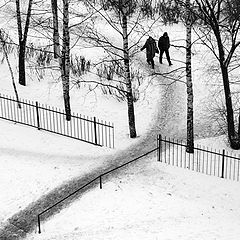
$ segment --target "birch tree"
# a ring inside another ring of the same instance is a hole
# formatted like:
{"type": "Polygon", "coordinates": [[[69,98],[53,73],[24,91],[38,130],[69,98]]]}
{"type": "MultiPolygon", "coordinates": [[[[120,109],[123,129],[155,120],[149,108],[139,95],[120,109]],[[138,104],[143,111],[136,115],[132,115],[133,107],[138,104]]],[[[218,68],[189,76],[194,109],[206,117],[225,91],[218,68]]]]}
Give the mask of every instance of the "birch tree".
{"type": "Polygon", "coordinates": [[[70,43],[69,24],[69,0],[63,0],[63,36],[61,60],[60,62],[61,74],[63,90],[63,95],[65,108],[66,116],[66,120],[71,120],[71,114],[70,99],[69,88],[70,82],[69,84],[70,62],[70,43]]]}
{"type": "Polygon", "coordinates": [[[231,63],[233,57],[236,51],[240,44],[239,36],[240,24],[240,6],[238,0],[196,0],[196,3],[198,7],[198,18],[202,20],[203,25],[199,27],[201,34],[202,43],[208,47],[208,48],[213,54],[219,63],[223,84],[225,98],[226,114],[227,127],[228,133],[228,137],[230,145],[233,149],[240,149],[240,116],[236,119],[239,119],[238,126],[234,119],[234,115],[232,98],[232,94],[230,86],[229,71],[229,67],[231,63]],[[212,33],[215,39],[212,38],[212,33]]]}
{"type": "Polygon", "coordinates": [[[186,0],[185,4],[186,20],[185,18],[186,30],[186,75],[187,95],[187,146],[186,151],[190,153],[194,153],[194,133],[193,114],[193,92],[192,79],[191,60],[191,56],[192,52],[191,49],[192,43],[191,39],[192,25],[192,21],[190,7],[190,0],[186,0]]]}
{"type": "Polygon", "coordinates": [[[128,26],[128,22],[129,16],[133,13],[136,6],[136,2],[127,0],[112,0],[108,1],[99,1],[105,10],[105,14],[97,10],[93,4],[89,0],[88,3],[95,11],[99,13],[102,18],[117,32],[119,33],[122,39],[122,46],[121,48],[111,43],[107,38],[96,31],[92,28],[86,29],[81,33],[83,38],[93,41],[95,45],[101,46],[119,59],[123,60],[124,68],[124,77],[126,89],[124,92],[126,95],[128,110],[128,121],[130,137],[134,138],[137,136],[135,123],[134,102],[131,77],[130,66],[130,48],[133,48],[133,46],[129,46],[129,36],[132,31],[137,24],[137,22],[129,31],[128,26]],[[109,9],[113,10],[118,20],[114,20],[107,12],[109,9]],[[118,27],[120,23],[120,28],[118,27]]]}
{"type": "Polygon", "coordinates": [[[135,138],[137,136],[136,131],[135,123],[134,106],[133,98],[131,81],[130,72],[130,67],[129,63],[130,61],[129,56],[128,37],[128,31],[127,27],[128,27],[127,15],[129,14],[128,10],[132,8],[129,6],[130,2],[126,0],[122,0],[119,7],[120,12],[120,16],[122,17],[123,43],[124,60],[125,74],[125,78],[127,89],[127,95],[128,113],[129,129],[131,138],[135,138]]]}
{"type": "Polygon", "coordinates": [[[54,58],[59,58],[60,56],[60,48],[59,35],[58,18],[58,9],[57,0],[51,0],[52,13],[53,17],[53,37],[54,53],[54,58]]]}
{"type": "Polygon", "coordinates": [[[26,86],[26,82],[25,65],[25,58],[26,48],[28,33],[30,22],[31,13],[33,0],[29,0],[28,4],[28,8],[26,18],[24,30],[22,27],[23,22],[22,21],[20,5],[20,0],[16,0],[16,4],[17,22],[18,29],[19,49],[18,61],[19,73],[19,84],[26,86]]]}

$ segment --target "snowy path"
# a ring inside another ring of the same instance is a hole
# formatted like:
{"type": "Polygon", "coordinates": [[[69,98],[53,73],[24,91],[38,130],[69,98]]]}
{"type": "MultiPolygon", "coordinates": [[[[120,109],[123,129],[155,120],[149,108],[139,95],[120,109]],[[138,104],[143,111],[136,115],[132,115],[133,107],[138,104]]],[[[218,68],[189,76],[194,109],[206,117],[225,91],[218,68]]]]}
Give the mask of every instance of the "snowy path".
{"type": "MultiPolygon", "coordinates": [[[[11,240],[12,239],[19,239],[26,236],[27,233],[36,229],[37,223],[37,214],[48,207],[52,205],[65,196],[87,183],[101,174],[132,159],[148,152],[156,147],[156,136],[160,133],[169,137],[176,137],[179,139],[183,139],[185,133],[184,122],[186,118],[185,113],[185,94],[185,86],[181,83],[175,83],[168,86],[164,86],[160,76],[158,81],[156,79],[156,87],[158,87],[160,99],[159,98],[158,110],[150,128],[146,135],[141,138],[138,142],[125,150],[118,153],[112,156],[105,156],[104,163],[101,167],[98,167],[91,172],[78,177],[73,180],[66,183],[53,190],[35,202],[31,204],[26,208],[19,212],[18,212],[8,219],[8,223],[4,228],[0,230],[0,235],[1,239],[11,240]]],[[[65,207],[76,198],[79,197],[90,188],[95,186],[99,183],[96,182],[90,186],[63,203],[63,204],[44,215],[45,219],[58,212],[65,207]]],[[[114,173],[106,177],[108,178],[114,176],[114,173]]],[[[108,181],[106,179],[102,181],[108,181]]]]}

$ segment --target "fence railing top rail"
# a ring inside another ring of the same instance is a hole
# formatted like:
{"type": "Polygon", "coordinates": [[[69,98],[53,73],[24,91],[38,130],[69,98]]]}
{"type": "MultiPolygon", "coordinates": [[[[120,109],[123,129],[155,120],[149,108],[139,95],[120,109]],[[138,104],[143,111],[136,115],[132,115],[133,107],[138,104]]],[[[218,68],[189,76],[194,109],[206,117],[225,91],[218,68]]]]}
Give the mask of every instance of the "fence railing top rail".
{"type": "Polygon", "coordinates": [[[51,206],[47,208],[38,214],[38,218],[43,214],[47,212],[48,211],[61,203],[72,196],[80,191],[89,185],[97,180],[103,176],[104,176],[123,167],[142,158],[153,152],[157,150],[159,148],[155,148],[150,151],[144,154],[143,154],[136,158],[112,169],[103,173],[99,175],[95,178],[90,181],[81,187],[65,197],[51,206]]]}

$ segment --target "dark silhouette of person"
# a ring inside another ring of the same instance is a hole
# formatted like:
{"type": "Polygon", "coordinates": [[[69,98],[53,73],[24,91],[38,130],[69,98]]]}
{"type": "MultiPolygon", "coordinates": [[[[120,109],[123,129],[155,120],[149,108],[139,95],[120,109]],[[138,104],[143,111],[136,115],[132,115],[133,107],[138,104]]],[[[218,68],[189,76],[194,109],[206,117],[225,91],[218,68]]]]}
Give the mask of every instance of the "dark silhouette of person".
{"type": "Polygon", "coordinates": [[[152,66],[153,70],[154,68],[154,58],[156,53],[159,53],[159,51],[156,44],[155,40],[150,36],[149,37],[146,41],[146,42],[142,48],[141,47],[141,51],[145,49],[146,47],[146,53],[147,63],[152,66]]]}
{"type": "Polygon", "coordinates": [[[164,32],[163,36],[160,37],[158,43],[158,47],[160,51],[159,60],[160,64],[162,64],[162,59],[164,52],[165,52],[167,60],[169,64],[170,67],[172,64],[172,62],[171,62],[169,53],[170,43],[169,37],[167,33],[168,32],[164,32]]]}

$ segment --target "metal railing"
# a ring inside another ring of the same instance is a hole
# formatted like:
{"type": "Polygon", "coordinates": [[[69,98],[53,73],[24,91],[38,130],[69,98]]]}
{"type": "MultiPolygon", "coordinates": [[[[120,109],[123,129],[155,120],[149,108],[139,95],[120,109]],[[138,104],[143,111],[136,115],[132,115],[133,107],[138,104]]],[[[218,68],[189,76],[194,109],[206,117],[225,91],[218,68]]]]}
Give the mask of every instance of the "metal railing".
{"type": "Polygon", "coordinates": [[[186,145],[181,142],[183,141],[174,141],[169,138],[167,141],[166,136],[163,140],[160,134],[157,138],[157,148],[153,149],[150,151],[134,159],[101,174],[70,194],[65,197],[59,201],[47,208],[43,211],[37,215],[38,227],[38,233],[41,234],[41,221],[40,217],[45,213],[57,206],[64,201],[88,186],[94,182],[99,181],[100,188],[101,190],[103,185],[102,178],[107,175],[121,168],[146,156],[153,152],[157,151],[157,160],[164,163],[171,165],[185,168],[212,175],[217,176],[222,178],[226,178],[233,177],[233,180],[239,180],[240,166],[240,158],[235,157],[227,155],[225,151],[219,152],[216,151],[214,152],[207,149],[209,148],[203,149],[199,147],[194,148],[194,154],[188,153],[186,151],[186,145]],[[228,160],[228,158],[232,159],[233,163],[228,160]]]}
{"type": "Polygon", "coordinates": [[[105,172],[106,173],[101,174],[97,177],[93,179],[89,182],[73,192],[65,197],[63,199],[59,201],[47,208],[43,211],[37,215],[38,227],[38,232],[40,235],[41,231],[41,221],[40,216],[47,212],[61,203],[72,196],[88,186],[94,182],[98,180],[99,181],[100,189],[102,189],[102,178],[107,175],[125,166],[142,158],[157,150],[159,148],[156,148],[152,150],[132,160],[114,168],[110,170],[105,172]]]}
{"type": "Polygon", "coordinates": [[[71,113],[71,121],[66,121],[66,115],[64,111],[58,108],[34,102],[27,100],[20,100],[19,102],[11,97],[3,95],[0,95],[0,118],[12,121],[18,123],[37,128],[39,130],[44,130],[64,136],[79,140],[96,145],[101,146],[105,146],[110,148],[114,148],[114,125],[109,122],[104,121],[100,120],[95,117],[89,117],[84,115],[71,113]]]}
{"type": "Polygon", "coordinates": [[[225,150],[220,151],[220,150],[213,149],[206,147],[202,147],[198,144],[194,149],[194,153],[186,153],[186,145],[181,141],[177,141],[173,139],[162,138],[159,134],[158,139],[158,161],[171,165],[184,168],[206,174],[228,179],[233,180],[240,181],[240,155],[231,155],[225,150]]]}

